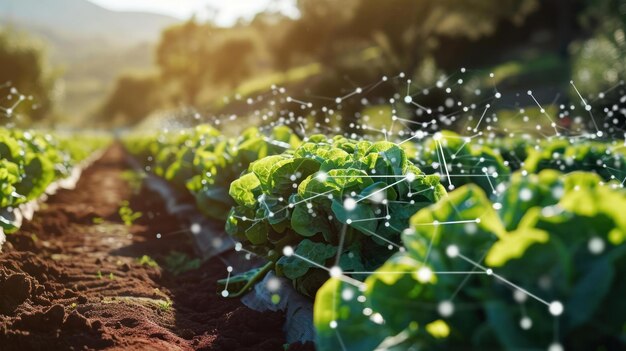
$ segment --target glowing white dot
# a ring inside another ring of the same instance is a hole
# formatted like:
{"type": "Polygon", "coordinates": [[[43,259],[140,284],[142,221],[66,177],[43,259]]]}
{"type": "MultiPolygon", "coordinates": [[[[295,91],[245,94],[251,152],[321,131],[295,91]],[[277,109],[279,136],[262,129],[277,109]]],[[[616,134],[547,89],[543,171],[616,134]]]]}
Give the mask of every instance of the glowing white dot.
{"type": "Polygon", "coordinates": [[[412,182],[416,179],[416,175],[414,173],[410,172],[406,174],[405,178],[407,181],[408,182],[412,182]]]}
{"type": "Polygon", "coordinates": [[[227,272],[229,272],[229,273],[233,271],[233,267],[232,266],[228,266],[227,268],[227,272]]]}
{"type": "Polygon", "coordinates": [[[441,140],[443,136],[442,133],[441,133],[438,132],[433,135],[433,140],[437,141],[441,140]]]}
{"type": "Polygon", "coordinates": [[[338,97],[335,99],[335,101],[338,105],[339,104],[342,102],[342,98],[338,97]]]}
{"type": "Polygon", "coordinates": [[[605,247],[605,243],[603,239],[599,237],[594,237],[589,240],[588,244],[588,248],[591,253],[596,255],[600,254],[604,251],[605,247]]]}
{"type": "Polygon", "coordinates": [[[316,175],[316,179],[322,182],[325,182],[328,178],[328,174],[324,172],[320,172],[316,175]]]}
{"type": "Polygon", "coordinates": [[[525,201],[529,201],[532,197],[532,193],[530,189],[524,188],[520,190],[519,196],[520,200],[525,201]]]}
{"type": "Polygon", "coordinates": [[[221,293],[221,294],[223,297],[227,297],[229,296],[229,292],[227,290],[223,290],[221,293]]]}
{"type": "Polygon", "coordinates": [[[489,268],[487,269],[485,270],[487,271],[485,271],[487,275],[493,275],[493,270],[489,268]]]}
{"type": "Polygon", "coordinates": [[[343,203],[344,209],[348,211],[352,211],[356,208],[357,204],[357,202],[352,198],[349,197],[345,199],[343,203]]]}
{"type": "Polygon", "coordinates": [[[271,292],[277,292],[280,288],[281,284],[280,280],[274,277],[273,277],[269,279],[268,280],[266,284],[267,289],[271,292]]]}
{"type": "Polygon", "coordinates": [[[329,271],[330,276],[336,278],[341,276],[343,272],[341,268],[337,266],[333,266],[329,271]]]}
{"type": "Polygon", "coordinates": [[[451,316],[454,312],[454,306],[452,302],[450,301],[442,301],[438,306],[438,310],[439,314],[443,317],[447,317],[451,316]]]}
{"type": "Polygon", "coordinates": [[[329,325],[331,329],[336,329],[337,327],[337,322],[333,320],[334,321],[331,321],[329,325]]]}
{"type": "Polygon", "coordinates": [[[290,246],[285,246],[283,249],[283,255],[287,257],[289,257],[293,255],[294,253],[294,251],[292,247],[290,246]]]}
{"type": "Polygon", "coordinates": [[[562,314],[564,310],[564,307],[562,303],[558,301],[554,301],[550,303],[549,308],[549,312],[554,316],[558,316],[562,314]]]}
{"type": "Polygon", "coordinates": [[[412,102],[412,97],[409,95],[408,95],[404,97],[404,102],[407,103],[407,104],[412,102]]]}
{"type": "Polygon", "coordinates": [[[458,256],[459,254],[459,250],[458,246],[454,245],[451,245],[447,247],[446,252],[447,256],[451,258],[454,258],[458,256]]]}
{"type": "Polygon", "coordinates": [[[522,303],[526,301],[528,296],[527,296],[526,292],[525,294],[522,290],[515,290],[513,296],[515,301],[519,303],[522,303]]]}
{"type": "Polygon", "coordinates": [[[427,267],[421,267],[417,272],[417,276],[418,280],[422,283],[426,283],[430,281],[432,277],[433,274],[431,269],[427,267]]]}
{"type": "Polygon", "coordinates": [[[532,320],[528,317],[523,317],[520,321],[520,326],[522,329],[527,330],[531,328],[532,326],[532,320]]]}
{"type": "Polygon", "coordinates": [[[558,343],[554,343],[549,346],[548,351],[564,351],[564,349],[562,345],[558,343]]]}
{"type": "Polygon", "coordinates": [[[384,320],[381,314],[379,313],[374,313],[370,318],[371,321],[377,324],[382,325],[384,322],[384,320]]]}
{"type": "Polygon", "coordinates": [[[196,223],[193,223],[190,228],[190,229],[193,234],[197,234],[200,233],[201,229],[201,228],[200,224],[196,223]]]}
{"type": "Polygon", "coordinates": [[[354,298],[354,294],[353,290],[349,289],[344,289],[342,292],[342,299],[346,301],[349,301],[353,299],[354,298]]]}

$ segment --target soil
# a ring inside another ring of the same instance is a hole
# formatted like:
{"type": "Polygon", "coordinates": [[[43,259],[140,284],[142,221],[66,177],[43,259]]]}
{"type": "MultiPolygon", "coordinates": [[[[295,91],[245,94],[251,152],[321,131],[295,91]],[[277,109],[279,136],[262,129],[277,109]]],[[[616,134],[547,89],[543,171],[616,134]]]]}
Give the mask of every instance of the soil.
{"type": "MultiPolygon", "coordinates": [[[[284,316],[279,313],[261,313],[248,309],[237,299],[223,298],[216,293],[216,281],[226,276],[226,267],[218,258],[201,263],[193,258],[193,249],[187,235],[187,229],[181,227],[177,219],[167,214],[159,197],[142,186],[132,186],[123,148],[115,144],[97,161],[85,171],[74,190],[63,190],[50,197],[30,222],[25,223],[18,233],[10,235],[0,256],[0,350],[81,350],[85,349],[134,350],[285,350],[283,330],[284,316]],[[128,201],[131,209],[143,215],[130,226],[124,224],[118,212],[123,201],[128,201]],[[198,267],[175,275],[176,268],[193,267],[198,267]],[[145,255],[154,260],[139,260],[145,255]]],[[[291,345],[290,349],[313,349],[312,345],[291,345]]]]}

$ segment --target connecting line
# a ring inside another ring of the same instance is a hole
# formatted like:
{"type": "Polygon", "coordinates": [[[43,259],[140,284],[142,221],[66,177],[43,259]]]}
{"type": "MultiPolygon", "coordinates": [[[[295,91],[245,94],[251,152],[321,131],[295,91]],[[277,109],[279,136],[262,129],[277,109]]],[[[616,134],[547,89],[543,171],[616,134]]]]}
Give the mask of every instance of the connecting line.
{"type": "Polygon", "coordinates": [[[497,274],[493,273],[493,276],[498,279],[515,289],[521,291],[529,296],[546,305],[546,306],[550,306],[550,303],[546,301],[531,293],[525,289],[511,282],[505,278],[497,274]]]}
{"type": "Polygon", "coordinates": [[[485,171],[484,174],[487,179],[490,186],[492,190],[492,193],[495,194],[496,194],[496,190],[493,185],[490,179],[490,177],[487,171],[485,171]]]}
{"type": "Polygon", "coordinates": [[[461,150],[469,143],[471,139],[467,140],[464,141],[464,142],[459,148],[453,155],[453,157],[456,157],[461,150]]]}
{"type": "Polygon", "coordinates": [[[368,221],[375,220],[387,219],[387,217],[372,217],[372,218],[354,219],[350,219],[351,223],[355,223],[364,222],[368,221]]]}
{"type": "Polygon", "coordinates": [[[335,329],[335,332],[338,339],[340,345],[343,351],[347,351],[347,350],[343,341],[343,340],[340,335],[338,330],[335,329]]]}
{"type": "Polygon", "coordinates": [[[575,85],[573,80],[570,80],[570,83],[583,103],[584,106],[586,111],[588,111],[593,123],[596,130],[596,132],[600,133],[600,131],[593,115],[591,107],[583,97],[575,85]]]}
{"type": "Polygon", "coordinates": [[[340,239],[339,244],[337,250],[337,254],[335,258],[335,266],[338,266],[339,264],[341,253],[342,253],[345,240],[345,237],[347,229],[347,224],[344,224],[342,228],[342,231],[340,235],[340,239]]]}
{"type": "Polygon", "coordinates": [[[490,104],[487,104],[477,124],[473,130],[475,132],[477,132],[478,128],[481,123],[481,122],[486,114],[487,110],[490,108],[490,104]]]}
{"type": "Polygon", "coordinates": [[[294,207],[299,204],[307,202],[315,198],[326,195],[333,192],[333,190],[329,190],[329,191],[322,193],[317,194],[312,196],[290,204],[280,209],[275,212],[271,212],[271,211],[265,202],[266,201],[262,201],[263,205],[265,206],[266,210],[270,212],[270,215],[262,218],[256,219],[250,218],[246,218],[239,216],[233,216],[236,218],[241,219],[247,221],[259,222],[288,209],[294,207]]]}
{"type": "Polygon", "coordinates": [[[367,229],[368,228],[358,228],[358,230],[361,230],[366,232],[382,240],[395,247],[399,249],[401,249],[403,248],[399,245],[391,241],[372,231],[367,229]]]}
{"type": "MultiPolygon", "coordinates": [[[[350,277],[346,276],[342,273],[341,275],[337,276],[337,278],[343,281],[360,289],[364,288],[365,284],[357,280],[350,277]]],[[[316,267],[324,270],[330,273],[330,269],[318,263],[300,255],[293,252],[292,256],[296,257],[316,267]]]]}
{"type": "MultiPolygon", "coordinates": [[[[353,175],[335,176],[327,175],[328,178],[363,178],[367,177],[372,178],[396,178],[400,177],[404,178],[401,181],[405,179],[407,175],[382,175],[372,174],[369,174],[365,175],[353,175]]],[[[424,177],[427,175],[423,174],[417,174],[416,177],[424,177]]]]}
{"type": "Polygon", "coordinates": [[[437,146],[438,146],[441,153],[441,157],[443,161],[443,166],[444,166],[447,177],[447,178],[449,185],[448,189],[451,189],[455,186],[451,183],[451,180],[447,165],[443,148],[439,140],[436,140],[437,146]]]}
{"type": "MultiPolygon", "coordinates": [[[[458,294],[467,283],[471,277],[471,275],[467,275],[462,281],[457,288],[450,298],[449,300],[452,301],[458,294]]],[[[479,274],[483,273],[486,274],[486,272],[477,271],[477,267],[473,265],[472,270],[472,272],[477,272],[475,273],[471,273],[474,274],[479,274]]],[[[485,252],[481,258],[478,262],[482,262],[486,256],[488,252],[485,252]]]]}
{"type": "Polygon", "coordinates": [[[388,81],[387,80],[386,78],[381,78],[379,81],[373,84],[365,90],[365,93],[368,93],[373,90],[377,87],[384,82],[388,81]]]}
{"type": "Polygon", "coordinates": [[[308,102],[296,99],[292,97],[287,97],[287,102],[292,102],[300,105],[305,106],[309,108],[310,108],[314,105],[310,102],[308,102]]]}
{"type": "Polygon", "coordinates": [[[228,291],[228,287],[230,276],[231,278],[231,273],[232,269],[227,269],[228,275],[227,273],[226,283],[224,289],[224,291],[228,291]]]}
{"type": "MultiPolygon", "coordinates": [[[[406,142],[407,142],[419,136],[418,135],[417,133],[412,136],[406,139],[405,139],[395,145],[401,146],[399,145],[401,145],[406,142]]],[[[400,119],[398,118],[396,117],[396,119],[400,119]]]]}
{"type": "Polygon", "coordinates": [[[264,141],[273,145],[278,146],[285,149],[290,149],[291,147],[291,145],[289,143],[278,141],[265,137],[263,139],[264,141]]]}
{"type": "Polygon", "coordinates": [[[403,179],[402,179],[384,187],[370,194],[355,201],[357,203],[370,197],[378,193],[394,186],[406,180],[406,179],[404,176],[403,179]]]}
{"type": "Polygon", "coordinates": [[[480,222],[479,218],[472,220],[466,220],[450,221],[446,221],[442,222],[436,221],[428,223],[418,223],[412,225],[416,226],[428,226],[430,225],[434,226],[452,224],[474,223],[478,223],[480,222]]]}
{"type": "Polygon", "coordinates": [[[550,303],[543,299],[531,293],[527,290],[515,284],[503,277],[495,273],[490,269],[485,267],[474,261],[459,253],[458,256],[465,261],[484,271],[488,275],[490,275],[503,282],[513,288],[522,292],[547,306],[550,306],[550,303]]]}
{"type": "Polygon", "coordinates": [[[422,263],[422,266],[426,265],[426,264],[428,261],[432,248],[432,246],[436,236],[438,235],[439,231],[439,226],[435,226],[429,244],[424,260],[422,263]]]}
{"type": "Polygon", "coordinates": [[[552,118],[546,111],[534,96],[530,90],[526,93],[529,95],[539,108],[541,113],[546,116],[551,123],[551,125],[554,129],[556,136],[560,135],[557,128],[555,123],[552,118]]]}
{"type": "Polygon", "coordinates": [[[359,94],[363,91],[362,90],[361,88],[358,88],[356,89],[350,93],[343,96],[339,98],[340,100],[340,101],[348,98],[354,95],[359,94]]]}
{"type": "MultiPolygon", "coordinates": [[[[414,274],[416,271],[355,271],[353,272],[345,272],[342,274],[349,275],[356,275],[365,274],[370,275],[391,274],[396,274],[400,275],[407,274],[414,274]]],[[[485,275],[485,272],[473,271],[432,271],[433,274],[448,275],[464,275],[468,274],[481,275],[485,275]]]]}
{"type": "Polygon", "coordinates": [[[419,104],[414,101],[411,101],[411,103],[428,114],[431,114],[432,112],[433,111],[429,108],[427,108],[419,104]]]}

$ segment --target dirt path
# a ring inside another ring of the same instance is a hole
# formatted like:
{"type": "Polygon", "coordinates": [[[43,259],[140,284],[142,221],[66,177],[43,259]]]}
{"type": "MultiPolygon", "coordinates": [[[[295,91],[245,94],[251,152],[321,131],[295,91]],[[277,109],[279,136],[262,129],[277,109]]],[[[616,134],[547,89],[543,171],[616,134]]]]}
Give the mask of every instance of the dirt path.
{"type": "Polygon", "coordinates": [[[217,295],[215,281],[225,276],[225,266],[218,260],[212,260],[195,269],[176,275],[169,272],[178,268],[194,266],[191,246],[176,220],[165,213],[159,198],[142,187],[134,189],[128,179],[128,170],[121,147],[113,146],[105,155],[84,173],[76,189],[72,191],[62,191],[50,198],[31,223],[26,223],[18,234],[12,235],[0,256],[0,350],[64,350],[68,349],[179,350],[283,350],[284,339],[281,330],[283,316],[279,314],[254,312],[243,306],[238,300],[224,299],[217,295]],[[144,213],[132,226],[125,226],[117,213],[123,200],[129,201],[131,209],[144,213]],[[157,266],[149,259],[139,260],[144,254],[157,261],[157,266]]]}

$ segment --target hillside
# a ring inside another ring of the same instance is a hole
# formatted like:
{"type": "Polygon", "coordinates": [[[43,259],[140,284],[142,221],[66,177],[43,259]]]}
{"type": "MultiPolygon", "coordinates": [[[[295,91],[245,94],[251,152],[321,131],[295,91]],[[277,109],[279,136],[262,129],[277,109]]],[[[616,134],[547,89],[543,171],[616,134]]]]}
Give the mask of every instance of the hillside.
{"type": "Polygon", "coordinates": [[[104,98],[109,91],[115,79],[120,73],[130,70],[148,70],[152,68],[154,44],[158,41],[162,29],[177,22],[176,18],[155,14],[111,11],[85,0],[1,0],[0,5],[0,23],[28,33],[45,43],[52,66],[61,72],[59,88],[58,105],[60,114],[70,120],[85,120],[104,98]]]}
{"type": "Polygon", "coordinates": [[[76,38],[92,38],[96,37],[120,43],[132,44],[141,41],[153,41],[157,40],[161,29],[177,22],[175,18],[157,14],[130,12],[118,12],[109,10],[85,0],[3,0],[0,4],[0,17],[3,23],[11,23],[19,27],[30,29],[41,29],[54,28],[57,33],[76,38]]]}

